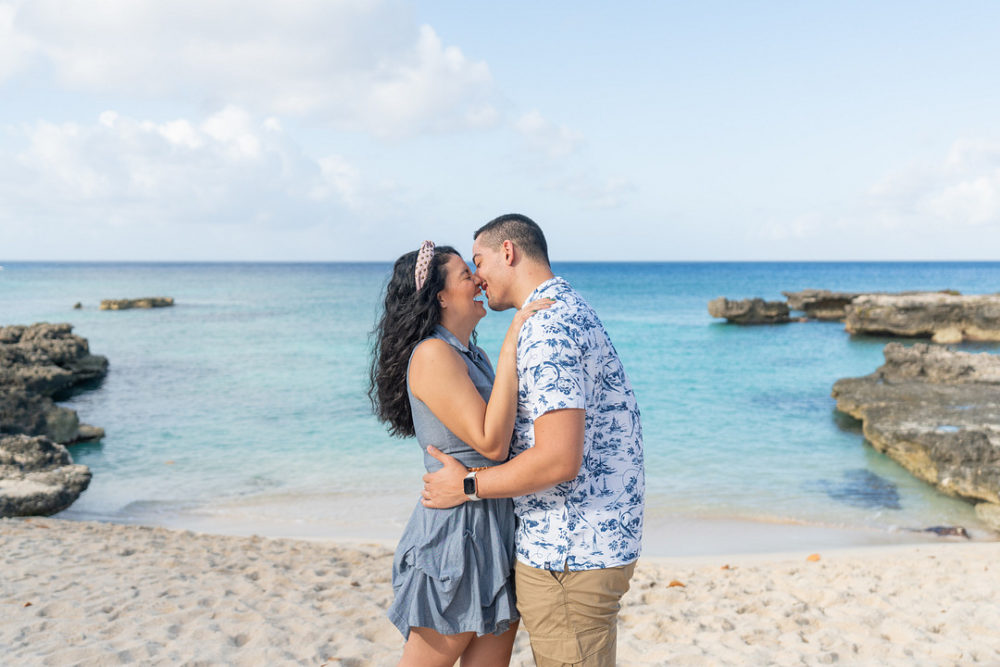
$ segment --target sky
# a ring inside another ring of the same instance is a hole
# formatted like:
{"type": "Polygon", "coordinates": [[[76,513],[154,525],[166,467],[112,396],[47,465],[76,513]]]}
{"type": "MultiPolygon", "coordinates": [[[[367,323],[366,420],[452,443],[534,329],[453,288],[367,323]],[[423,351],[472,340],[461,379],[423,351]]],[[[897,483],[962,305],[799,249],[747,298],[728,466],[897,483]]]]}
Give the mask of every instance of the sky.
{"type": "Polygon", "coordinates": [[[344,0],[0,0],[0,261],[36,260],[137,261],[390,261],[428,239],[469,251],[474,230],[501,213],[518,212],[536,219],[547,235],[552,261],[879,260],[1000,260],[1000,2],[588,2],[344,0]]]}

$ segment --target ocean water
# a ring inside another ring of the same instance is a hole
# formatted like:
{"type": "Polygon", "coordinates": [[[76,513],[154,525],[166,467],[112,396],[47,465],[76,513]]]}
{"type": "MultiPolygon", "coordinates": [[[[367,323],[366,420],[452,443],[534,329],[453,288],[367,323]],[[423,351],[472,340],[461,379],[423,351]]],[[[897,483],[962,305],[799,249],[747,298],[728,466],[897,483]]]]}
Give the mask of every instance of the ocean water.
{"type": "MultiPolygon", "coordinates": [[[[401,531],[420,491],[421,457],[416,441],[391,438],[371,414],[366,392],[369,338],[390,264],[0,263],[0,325],[69,321],[95,352],[110,358],[110,373],[98,386],[74,393],[64,404],[108,432],[100,442],[72,445],[74,460],[92,467],[92,485],[62,517],[165,525],[206,531],[316,538],[393,540],[401,531]],[[101,298],[174,296],[173,309],[98,311],[101,298]]],[[[882,363],[883,338],[847,336],[841,323],[800,323],[742,328],[711,319],[706,303],[717,296],[781,298],[781,291],[814,288],[849,290],[957,289],[965,293],[996,292],[1000,283],[1000,263],[563,263],[554,265],[596,308],[624,361],[642,410],[647,466],[647,544],[658,555],[930,539],[914,531],[933,525],[964,525],[979,539],[990,538],[967,503],[943,496],[864,443],[858,422],[837,413],[829,391],[838,378],[868,374],[882,363]]],[[[479,342],[494,358],[511,315],[491,312],[479,327],[479,342]]],[[[997,353],[996,344],[965,344],[961,349],[997,353]]]]}

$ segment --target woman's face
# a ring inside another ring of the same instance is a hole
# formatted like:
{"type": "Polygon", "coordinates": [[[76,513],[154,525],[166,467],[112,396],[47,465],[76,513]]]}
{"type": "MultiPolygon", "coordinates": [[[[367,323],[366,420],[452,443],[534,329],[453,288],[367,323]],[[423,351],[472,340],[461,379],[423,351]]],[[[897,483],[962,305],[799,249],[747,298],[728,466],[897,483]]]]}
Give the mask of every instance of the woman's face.
{"type": "Polygon", "coordinates": [[[462,258],[455,254],[450,254],[444,268],[446,273],[445,288],[439,294],[445,312],[449,313],[450,317],[460,318],[462,322],[474,325],[487,313],[482,301],[478,300],[481,295],[481,281],[473,275],[468,266],[462,258]]]}

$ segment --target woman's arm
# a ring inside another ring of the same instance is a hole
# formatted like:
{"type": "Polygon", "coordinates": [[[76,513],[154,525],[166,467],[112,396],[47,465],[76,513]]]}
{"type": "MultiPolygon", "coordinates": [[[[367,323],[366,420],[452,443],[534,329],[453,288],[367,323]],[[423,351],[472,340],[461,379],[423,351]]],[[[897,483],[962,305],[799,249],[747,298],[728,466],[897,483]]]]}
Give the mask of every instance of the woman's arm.
{"type": "Polygon", "coordinates": [[[420,344],[415,351],[410,365],[409,382],[412,393],[427,405],[436,417],[457,436],[484,456],[492,460],[501,461],[507,459],[517,406],[517,384],[516,353],[517,337],[523,323],[536,311],[552,304],[551,300],[543,299],[530,304],[516,313],[505,336],[497,363],[496,374],[489,402],[484,401],[470,378],[467,366],[458,352],[442,339],[430,339],[420,344]]]}
{"type": "MultiPolygon", "coordinates": [[[[516,497],[538,492],[577,478],[582,465],[586,422],[584,409],[562,409],[545,413],[534,420],[534,445],[505,463],[479,472],[476,477],[476,495],[481,498],[516,497]]],[[[421,503],[428,508],[442,509],[454,507],[468,500],[462,482],[468,470],[458,460],[430,446],[427,451],[444,465],[440,470],[423,475],[425,485],[421,503]]]]}

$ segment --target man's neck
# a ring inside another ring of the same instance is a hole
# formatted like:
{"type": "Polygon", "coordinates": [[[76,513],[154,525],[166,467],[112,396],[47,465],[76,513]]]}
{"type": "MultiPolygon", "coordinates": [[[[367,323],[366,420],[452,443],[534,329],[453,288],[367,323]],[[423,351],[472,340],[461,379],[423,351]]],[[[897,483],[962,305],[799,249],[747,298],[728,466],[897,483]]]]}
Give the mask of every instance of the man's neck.
{"type": "Polygon", "coordinates": [[[515,308],[521,308],[525,301],[537,288],[541,284],[555,277],[550,268],[546,267],[532,267],[530,270],[526,271],[517,284],[517,288],[515,292],[515,308]]]}

